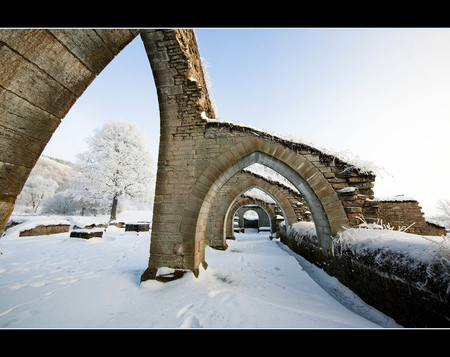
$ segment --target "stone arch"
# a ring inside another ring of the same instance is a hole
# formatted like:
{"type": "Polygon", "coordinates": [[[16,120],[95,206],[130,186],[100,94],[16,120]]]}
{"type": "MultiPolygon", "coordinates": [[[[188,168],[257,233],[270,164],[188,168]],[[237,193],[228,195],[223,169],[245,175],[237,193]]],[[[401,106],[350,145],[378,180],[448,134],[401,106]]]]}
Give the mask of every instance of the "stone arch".
{"type": "Polygon", "coordinates": [[[153,216],[149,266],[142,280],[155,276],[158,268],[165,266],[198,272],[199,264],[204,263],[205,228],[211,205],[224,182],[242,168],[254,163],[262,163],[286,176],[287,172],[304,193],[315,219],[322,248],[329,249],[329,237],[338,232],[342,225],[348,225],[351,216],[360,214],[363,203],[359,196],[368,195],[374,176],[363,178],[356,172],[352,180],[336,176],[337,182],[326,181],[333,178],[335,171],[325,178],[330,161],[336,167],[348,169],[349,165],[303,144],[293,145],[284,140],[250,128],[206,119],[215,117],[203,73],[194,30],[164,29],[130,30],[126,29],[50,29],[0,30],[0,65],[4,68],[0,82],[0,185],[0,234],[4,230],[16,199],[42,151],[64,116],[94,78],[130,41],[140,34],[149,59],[157,91],[161,122],[157,178],[153,216]],[[355,203],[346,206],[347,217],[337,191],[338,185],[356,188],[345,198],[355,203]]]}
{"type": "Polygon", "coordinates": [[[297,222],[297,217],[294,210],[287,199],[281,191],[260,178],[251,177],[243,181],[229,192],[227,199],[223,200],[218,208],[213,221],[208,221],[205,237],[209,245],[221,249],[226,249],[226,238],[232,234],[231,224],[233,217],[232,210],[236,200],[240,197],[247,191],[255,187],[265,192],[274,200],[281,211],[286,221],[291,224],[297,222]]]}
{"type": "Polygon", "coordinates": [[[225,225],[229,216],[230,208],[241,195],[253,187],[257,187],[270,196],[276,203],[282,212],[285,220],[291,224],[297,222],[297,217],[293,208],[289,201],[280,189],[260,177],[244,174],[246,178],[241,181],[229,190],[227,190],[225,195],[220,197],[219,203],[216,198],[214,204],[214,214],[208,215],[208,221],[206,225],[205,236],[206,244],[219,249],[226,249],[226,238],[229,234],[229,226],[225,225]]]}
{"type": "MultiPolygon", "coordinates": [[[[290,203],[281,191],[274,187],[269,185],[263,180],[256,180],[256,182],[249,185],[250,186],[245,187],[249,183],[245,182],[239,187],[244,187],[241,192],[236,196],[226,210],[224,216],[222,217],[223,225],[223,235],[224,243],[226,238],[232,231],[232,221],[236,207],[235,205],[239,198],[252,188],[257,188],[268,194],[275,202],[277,206],[280,210],[287,224],[292,224],[297,221],[297,217],[290,203]]],[[[268,211],[265,206],[269,206],[261,203],[257,203],[261,206],[268,211]]],[[[221,208],[226,206],[226,203],[223,204],[221,208]]],[[[223,213],[222,209],[220,213],[223,213]]]]}
{"type": "Polygon", "coordinates": [[[226,239],[235,239],[234,234],[234,217],[238,210],[244,206],[249,205],[256,205],[260,207],[265,210],[268,215],[271,222],[271,233],[277,233],[276,220],[277,215],[273,207],[272,207],[266,203],[259,200],[242,195],[237,198],[229,208],[225,217],[224,218],[224,232],[226,232],[226,239]]]}
{"type": "Polygon", "coordinates": [[[245,228],[245,224],[246,216],[248,212],[254,212],[258,217],[258,228],[262,227],[261,226],[270,228],[270,233],[272,233],[272,223],[276,216],[273,209],[268,205],[266,204],[260,205],[256,202],[252,204],[241,205],[234,213],[231,211],[229,216],[234,229],[234,221],[237,216],[244,225],[241,226],[245,228]]]}
{"type": "Polygon", "coordinates": [[[47,143],[65,115],[91,82],[121,50],[139,34],[140,30],[116,29],[0,29],[0,65],[2,72],[0,79],[0,177],[0,236],[14,207],[15,201],[31,171],[47,143]]]}
{"type": "Polygon", "coordinates": [[[208,166],[195,185],[192,193],[187,202],[193,207],[198,206],[197,212],[185,212],[184,219],[194,219],[196,223],[195,232],[195,242],[204,241],[205,229],[210,207],[217,193],[225,182],[237,172],[255,163],[259,163],[273,169],[287,178],[299,191],[305,199],[313,215],[319,240],[319,246],[326,251],[331,251],[331,237],[339,232],[343,226],[349,226],[348,218],[336,192],[318,168],[309,161],[306,157],[279,143],[266,141],[254,136],[242,141],[228,149],[208,166]],[[197,198],[202,198],[200,202],[197,198]]]}

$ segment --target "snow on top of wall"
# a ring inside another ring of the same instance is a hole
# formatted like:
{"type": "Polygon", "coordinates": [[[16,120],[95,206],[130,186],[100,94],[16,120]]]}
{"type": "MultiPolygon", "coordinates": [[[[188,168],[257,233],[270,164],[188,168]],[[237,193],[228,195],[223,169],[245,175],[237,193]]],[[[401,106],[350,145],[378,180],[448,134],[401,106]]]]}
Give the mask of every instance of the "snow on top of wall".
{"type": "Polygon", "coordinates": [[[354,169],[358,170],[361,174],[374,175],[387,171],[382,167],[371,161],[361,159],[358,155],[354,155],[349,151],[345,151],[335,152],[331,150],[323,148],[318,149],[311,143],[307,143],[289,136],[276,135],[267,131],[255,128],[251,126],[231,121],[225,121],[221,119],[216,119],[208,118],[205,112],[201,112],[201,117],[209,123],[224,124],[231,126],[243,128],[247,129],[253,134],[257,136],[267,136],[277,141],[282,142],[287,145],[299,145],[308,150],[314,155],[321,155],[324,159],[326,156],[328,161],[332,161],[343,168],[343,172],[350,171],[354,169]]]}
{"type": "Polygon", "coordinates": [[[281,186],[291,190],[298,194],[300,193],[297,188],[288,180],[285,177],[273,170],[260,164],[253,164],[244,169],[243,171],[259,177],[271,183],[275,183],[281,186]]]}
{"type": "Polygon", "coordinates": [[[396,195],[394,196],[375,196],[374,199],[368,199],[369,201],[384,202],[417,202],[417,200],[412,197],[408,196],[400,195],[396,195]]]}
{"type": "Polygon", "coordinates": [[[6,230],[3,237],[14,238],[19,237],[21,232],[27,231],[35,228],[42,225],[42,226],[61,225],[66,225],[71,224],[69,220],[61,218],[46,218],[42,216],[37,216],[26,220],[21,223],[6,230]]]}

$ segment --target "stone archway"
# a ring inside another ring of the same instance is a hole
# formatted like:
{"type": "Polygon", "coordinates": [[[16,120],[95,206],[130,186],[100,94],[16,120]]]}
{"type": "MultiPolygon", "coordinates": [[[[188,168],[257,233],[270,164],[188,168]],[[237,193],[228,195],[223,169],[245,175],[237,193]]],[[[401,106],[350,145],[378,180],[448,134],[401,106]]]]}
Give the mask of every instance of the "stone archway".
{"type": "Polygon", "coordinates": [[[241,227],[245,229],[249,222],[255,223],[253,227],[248,228],[255,228],[259,230],[262,227],[267,227],[270,231],[271,227],[272,220],[268,213],[262,206],[255,204],[251,205],[246,205],[242,206],[237,210],[233,216],[239,218],[242,224],[241,227]]]}
{"type": "Polygon", "coordinates": [[[229,212],[224,223],[224,230],[226,233],[226,238],[235,240],[234,231],[234,220],[236,215],[242,208],[247,206],[251,209],[250,207],[256,206],[266,212],[269,218],[270,222],[271,234],[277,233],[277,224],[276,219],[277,215],[274,209],[269,205],[254,198],[248,197],[242,195],[236,199],[232,206],[230,206],[229,212]]]}
{"type": "Polygon", "coordinates": [[[228,180],[212,204],[213,209],[209,215],[205,233],[206,244],[219,249],[226,249],[226,238],[232,231],[230,231],[230,211],[236,200],[243,194],[250,189],[254,187],[258,188],[270,196],[276,203],[280,209],[286,221],[291,224],[297,222],[297,216],[291,204],[283,192],[279,188],[260,177],[256,177],[247,173],[239,172],[228,180]],[[234,179],[238,180],[236,184],[225,190],[228,183],[234,179]]]}
{"type": "MultiPolygon", "coordinates": [[[[306,201],[313,215],[319,240],[319,246],[327,250],[331,250],[331,236],[341,230],[342,226],[349,225],[348,219],[335,191],[319,170],[301,155],[296,154],[288,148],[276,143],[268,143],[255,138],[252,146],[249,140],[238,144],[225,152],[207,168],[208,172],[221,172],[215,181],[210,185],[210,189],[205,194],[199,212],[196,228],[196,240],[204,240],[204,229],[211,205],[217,192],[227,179],[246,167],[256,163],[264,165],[284,175],[299,191],[306,201]],[[282,161],[283,157],[287,158],[286,162],[282,161]]],[[[194,196],[197,188],[194,186],[194,196]]]]}
{"type": "Polygon", "coordinates": [[[152,70],[159,102],[161,129],[149,265],[142,279],[154,278],[159,267],[168,267],[198,272],[199,264],[204,264],[205,228],[213,201],[223,184],[238,171],[254,163],[261,163],[290,178],[305,198],[315,218],[321,247],[328,250],[331,236],[350,223],[361,210],[365,198],[372,194],[370,188],[375,177],[370,174],[363,177],[350,165],[307,145],[290,142],[248,127],[206,119],[215,117],[205,81],[194,31],[173,29],[120,30],[108,29],[48,29],[50,30],[0,30],[0,64],[3,70],[0,80],[0,178],[0,232],[1,234],[14,207],[15,200],[42,151],[64,116],[94,78],[140,32],[152,70]],[[345,199],[352,203],[344,205],[337,189],[344,187],[356,188],[345,199]]]}
{"type": "Polygon", "coordinates": [[[53,133],[77,99],[94,79],[121,50],[139,34],[140,30],[113,29],[0,29],[0,116],[0,235],[2,234],[14,206],[16,198],[21,191],[32,169],[53,133]]]}

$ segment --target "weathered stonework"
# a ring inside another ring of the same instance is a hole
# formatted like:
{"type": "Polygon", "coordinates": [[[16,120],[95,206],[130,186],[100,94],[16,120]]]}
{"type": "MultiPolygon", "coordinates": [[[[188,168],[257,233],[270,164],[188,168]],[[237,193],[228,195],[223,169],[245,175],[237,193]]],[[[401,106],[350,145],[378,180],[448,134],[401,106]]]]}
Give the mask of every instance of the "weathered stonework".
{"type": "Polygon", "coordinates": [[[389,266],[383,269],[352,254],[340,254],[336,252],[332,255],[325,256],[318,247],[307,239],[303,239],[300,244],[291,232],[281,229],[281,241],[293,251],[322,269],[348,287],[367,303],[380,311],[393,318],[396,322],[405,327],[420,328],[448,328],[450,324],[450,296],[447,291],[448,287],[440,281],[439,274],[429,277],[426,266],[416,270],[403,272],[394,270],[389,266]]]}
{"type": "MultiPolygon", "coordinates": [[[[360,175],[343,162],[306,145],[290,142],[265,133],[241,126],[205,120],[205,116],[211,118],[215,117],[206,86],[194,32],[190,30],[69,30],[63,29],[39,30],[0,30],[0,62],[4,71],[0,83],[2,129],[0,163],[0,181],[3,189],[0,195],[1,225],[2,231],[14,205],[15,200],[38,157],[62,118],[87,86],[115,55],[140,32],[151,66],[158,95],[161,123],[161,132],[149,268],[144,277],[152,277],[161,266],[198,271],[199,264],[205,264],[204,253],[206,225],[215,197],[229,178],[251,164],[259,162],[287,176],[300,191],[314,215],[321,247],[330,250],[330,237],[343,227],[351,225],[353,217],[345,209],[336,188],[350,186],[358,187],[362,195],[372,183],[360,182],[368,177],[360,175]]],[[[362,200],[353,200],[351,207],[358,207],[362,200]]]]}
{"type": "MultiPolygon", "coordinates": [[[[357,226],[361,214],[374,214],[374,218],[386,217],[387,222],[396,225],[393,213],[397,208],[369,203],[373,196],[374,175],[361,172],[342,161],[305,144],[295,143],[245,126],[205,119],[215,117],[203,73],[194,31],[175,29],[120,30],[108,29],[18,29],[14,30],[2,29],[0,35],[0,231],[2,234],[14,206],[15,200],[42,151],[63,117],[95,77],[132,39],[140,33],[150,62],[158,96],[161,125],[157,179],[153,215],[149,265],[141,280],[154,279],[159,267],[168,267],[182,271],[190,270],[198,274],[200,264],[206,267],[204,252],[205,244],[214,240],[208,225],[224,232],[217,243],[221,245],[228,234],[225,227],[232,227],[228,218],[224,219],[213,210],[217,207],[232,219],[237,201],[232,201],[250,186],[242,180],[231,186],[229,192],[236,195],[227,206],[219,205],[216,199],[228,189],[227,184],[245,168],[255,163],[267,166],[285,176],[297,188],[314,217],[318,240],[313,261],[319,265],[331,257],[332,237],[344,227],[357,226]]],[[[292,205],[288,194],[274,184],[260,181],[253,176],[254,184],[275,196],[288,224],[298,219],[298,212],[292,205]]],[[[405,211],[401,225],[406,225],[415,208],[403,206],[405,211]]]]}
{"type": "Polygon", "coordinates": [[[388,224],[395,229],[404,228],[408,228],[407,232],[412,234],[438,236],[443,235],[447,233],[445,228],[426,221],[418,202],[412,199],[403,201],[395,200],[369,200],[365,202],[362,211],[365,219],[369,222],[377,222],[377,221],[386,225],[388,224]]]}
{"type": "Polygon", "coordinates": [[[0,29],[0,204],[0,235],[4,230],[8,219],[14,207],[15,200],[45,146],[69,109],[92,81],[111,60],[138,34],[140,30],[88,29],[0,29]]]}
{"type": "Polygon", "coordinates": [[[53,224],[39,225],[31,229],[25,230],[20,232],[19,235],[21,237],[37,236],[44,235],[49,235],[62,233],[69,232],[70,226],[69,222],[68,224],[53,224]]]}

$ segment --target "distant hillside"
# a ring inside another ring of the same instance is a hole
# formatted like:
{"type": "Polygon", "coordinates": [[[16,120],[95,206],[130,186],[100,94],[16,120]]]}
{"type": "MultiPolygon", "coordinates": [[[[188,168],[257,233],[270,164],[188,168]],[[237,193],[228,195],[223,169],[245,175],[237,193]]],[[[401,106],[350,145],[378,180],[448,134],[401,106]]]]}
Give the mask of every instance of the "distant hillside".
{"type": "Polygon", "coordinates": [[[71,177],[70,173],[71,167],[71,163],[63,160],[56,159],[41,155],[32,171],[30,175],[36,174],[51,178],[57,182],[59,186],[57,192],[63,191],[71,187],[71,177]]]}

